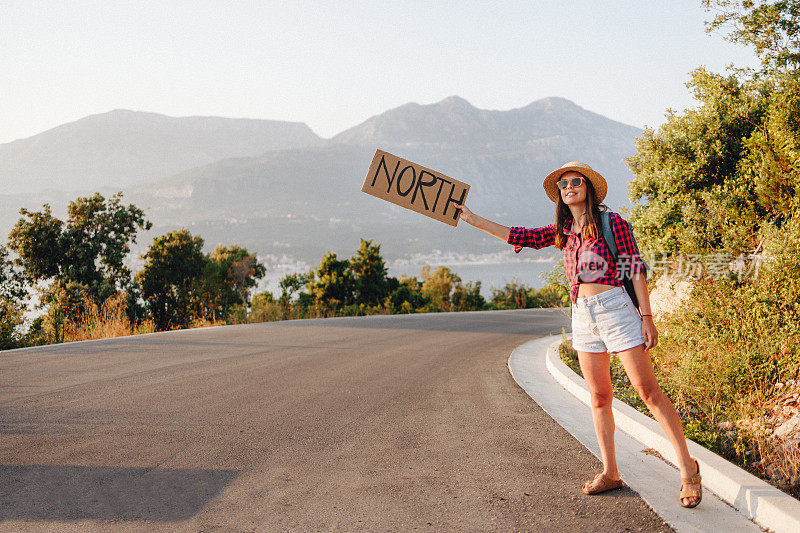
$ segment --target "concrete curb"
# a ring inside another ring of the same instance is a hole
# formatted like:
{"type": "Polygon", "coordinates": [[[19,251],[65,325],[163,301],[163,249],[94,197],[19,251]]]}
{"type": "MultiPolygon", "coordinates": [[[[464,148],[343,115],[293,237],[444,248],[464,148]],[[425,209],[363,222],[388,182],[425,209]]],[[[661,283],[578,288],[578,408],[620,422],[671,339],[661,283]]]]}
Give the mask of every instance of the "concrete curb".
{"type": "MultiPolygon", "coordinates": [[[[779,533],[792,533],[800,531],[800,502],[687,438],[689,453],[700,462],[704,486],[711,490],[741,513],[761,526],[779,533]]],[[[657,451],[673,464],[677,464],[677,457],[669,441],[656,421],[641,413],[618,399],[614,399],[612,405],[616,426],[640,442],[657,451]]],[[[551,375],[566,389],[585,404],[590,405],[590,395],[584,380],[569,368],[559,357],[558,349],[562,341],[560,339],[549,345],[546,356],[546,366],[551,375]]]]}

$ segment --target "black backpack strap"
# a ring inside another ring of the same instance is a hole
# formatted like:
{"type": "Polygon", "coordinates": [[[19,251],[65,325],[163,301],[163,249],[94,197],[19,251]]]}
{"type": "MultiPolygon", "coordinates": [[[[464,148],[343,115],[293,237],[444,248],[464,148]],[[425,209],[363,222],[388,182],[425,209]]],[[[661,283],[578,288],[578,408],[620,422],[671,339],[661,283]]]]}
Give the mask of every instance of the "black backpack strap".
{"type": "MultiPolygon", "coordinates": [[[[610,216],[610,212],[601,212],[602,232],[607,246],[615,262],[618,260],[619,253],[611,227],[610,216]]],[[[635,237],[633,239],[633,246],[636,254],[639,258],[644,268],[643,275],[647,280],[648,271],[652,269],[644,260],[641,256],[635,237]]],[[[631,225],[631,232],[633,232],[633,228],[631,225]]]]}
{"type": "MultiPolygon", "coordinates": [[[[610,217],[610,211],[600,213],[601,217],[603,231],[602,232],[605,242],[613,258],[614,262],[618,261],[619,252],[611,226],[610,217]]],[[[633,285],[632,280],[628,277],[623,278],[623,286],[634,304],[638,309],[639,303],[633,285]]],[[[645,265],[644,275],[646,280],[648,266],[645,265]]],[[[638,256],[638,248],[634,240],[634,247],[638,256]]]]}
{"type": "Polygon", "coordinates": [[[616,245],[616,241],[612,231],[610,220],[610,215],[608,211],[600,213],[602,225],[602,233],[607,246],[615,262],[617,261],[619,253],[616,245]]]}

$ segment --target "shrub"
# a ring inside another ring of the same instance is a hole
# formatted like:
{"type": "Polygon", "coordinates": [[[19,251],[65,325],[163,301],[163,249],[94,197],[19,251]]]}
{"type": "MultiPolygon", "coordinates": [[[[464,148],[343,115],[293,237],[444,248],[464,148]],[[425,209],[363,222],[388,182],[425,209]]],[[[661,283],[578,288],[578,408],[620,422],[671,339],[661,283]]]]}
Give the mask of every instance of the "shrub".
{"type": "Polygon", "coordinates": [[[136,325],[131,322],[127,314],[128,298],[127,293],[118,293],[106,299],[100,306],[89,295],[84,295],[80,311],[76,317],[68,322],[65,327],[64,338],[65,342],[100,339],[146,333],[155,332],[155,324],[151,319],[136,325]]]}

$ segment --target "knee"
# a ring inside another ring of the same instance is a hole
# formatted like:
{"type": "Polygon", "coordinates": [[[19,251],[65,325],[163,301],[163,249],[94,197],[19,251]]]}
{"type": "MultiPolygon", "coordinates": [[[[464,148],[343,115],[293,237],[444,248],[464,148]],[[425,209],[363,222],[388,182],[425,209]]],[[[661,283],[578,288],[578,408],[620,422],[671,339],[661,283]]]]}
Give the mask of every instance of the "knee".
{"type": "Polygon", "coordinates": [[[613,391],[609,389],[610,390],[599,390],[591,392],[591,406],[594,408],[602,408],[609,407],[613,400],[613,391]]]}
{"type": "Polygon", "coordinates": [[[660,387],[656,382],[651,384],[634,384],[633,386],[644,403],[649,406],[656,404],[660,399],[663,393],[660,387]]]}

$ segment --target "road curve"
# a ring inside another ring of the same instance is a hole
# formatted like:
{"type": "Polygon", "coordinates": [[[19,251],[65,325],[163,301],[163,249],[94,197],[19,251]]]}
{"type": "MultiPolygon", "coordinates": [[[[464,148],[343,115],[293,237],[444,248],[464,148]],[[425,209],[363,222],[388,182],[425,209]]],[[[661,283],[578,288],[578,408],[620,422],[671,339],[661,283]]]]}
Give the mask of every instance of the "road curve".
{"type": "Polygon", "coordinates": [[[0,353],[0,529],[64,530],[275,531],[339,530],[580,531],[666,531],[670,529],[629,489],[591,498],[580,493],[580,485],[600,468],[599,461],[551,419],[513,381],[506,364],[513,348],[535,337],[559,333],[570,323],[563,311],[550,309],[296,321],[192,330],[21,350],[0,353]]]}

